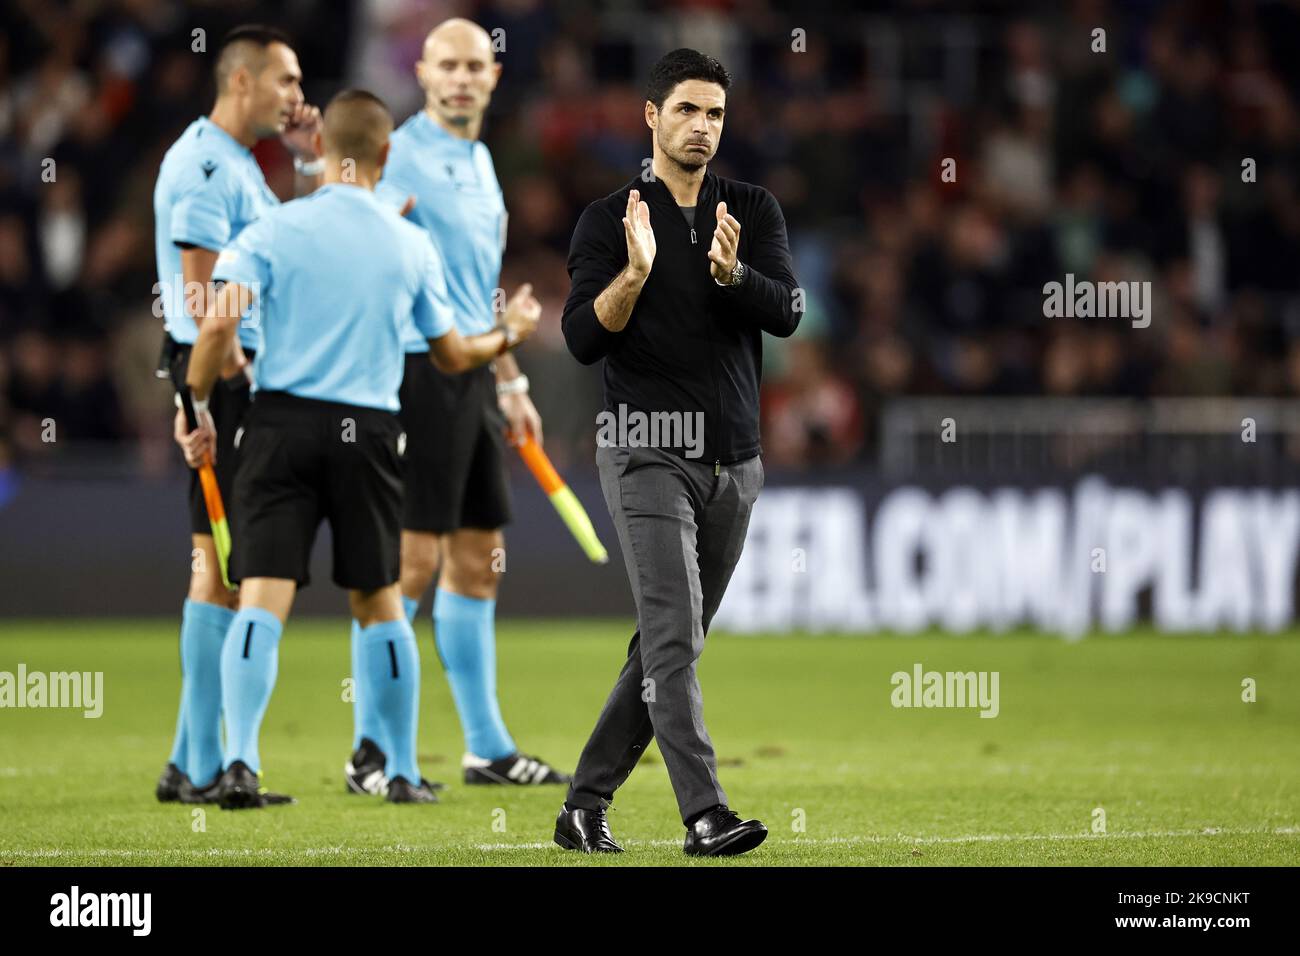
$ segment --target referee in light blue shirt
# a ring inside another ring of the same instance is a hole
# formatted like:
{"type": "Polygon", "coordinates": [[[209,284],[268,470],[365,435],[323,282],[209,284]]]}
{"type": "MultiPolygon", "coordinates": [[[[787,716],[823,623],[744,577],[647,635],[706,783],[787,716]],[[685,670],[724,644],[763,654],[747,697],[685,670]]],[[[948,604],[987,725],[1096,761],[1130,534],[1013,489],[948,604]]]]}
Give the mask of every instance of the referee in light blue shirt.
{"type": "Polygon", "coordinates": [[[239,318],[254,301],[260,305],[260,350],[254,368],[254,401],[246,417],[234,490],[231,577],[240,583],[239,609],[227,632],[221,656],[222,702],[226,726],[226,747],[217,798],[222,808],[260,807],[258,732],[275,681],[280,636],[298,587],[305,586],[316,528],[326,518],[333,534],[333,580],[347,590],[361,636],[357,691],[378,702],[389,746],[387,799],[400,803],[428,803],[437,800],[416,766],[419,663],[413,632],[402,610],[397,583],[402,496],[401,459],[405,437],[396,414],[404,361],[401,337],[412,327],[430,343],[429,358],[448,373],[484,365],[535,330],[540,306],[508,312],[503,326],[462,338],[451,319],[437,254],[427,236],[372,194],[388,154],[392,118],[381,101],[365,91],[347,91],[333,99],[324,116],[325,184],[313,195],[275,209],[247,228],[218,258],[213,278],[226,283],[211,304],[193,350],[186,382],[201,425],[187,440],[187,457],[196,460],[214,444],[206,404],[231,346],[239,318]]]}
{"type": "MultiPolygon", "coordinates": [[[[295,157],[297,194],[308,192],[318,184],[320,162],[310,142],[320,123],[319,111],[304,103],[298,60],[286,35],[262,26],[246,24],[227,33],[213,59],[217,98],[209,115],[196,118],[166,153],[159,170],[153,196],[158,293],[166,331],[159,373],[180,386],[198,329],[195,316],[202,318],[213,267],[219,252],[245,228],[280,203],[267,184],[250,148],[261,139],[277,136],[295,157]]],[[[234,612],[234,596],[225,587],[200,483],[193,474],[188,493],[191,548],[201,559],[194,561],[180,629],[182,692],[172,753],[154,791],[159,801],[211,802],[222,762],[219,673],[221,644],[234,612]]],[[[236,463],[234,439],[250,398],[246,377],[234,373],[211,397],[220,461],[214,470],[224,500],[229,504],[236,463]]],[[[246,359],[251,360],[258,343],[254,315],[238,334],[246,359]]],[[[184,434],[184,417],[177,413],[177,438],[184,434]]],[[[232,349],[230,372],[239,372],[232,349]]]]}
{"type": "MultiPolygon", "coordinates": [[[[402,422],[408,436],[400,582],[406,614],[413,620],[423,596],[437,576],[433,612],[436,647],[451,689],[464,735],[463,778],[467,784],[510,785],[563,784],[569,777],[539,758],[520,751],[503,720],[496,687],[495,613],[504,527],[510,520],[504,431],[542,441],[541,422],[513,356],[503,356],[494,367],[455,377],[443,375],[425,360],[426,343],[416,335],[407,339],[406,375],[402,387],[402,422]]],[[[442,256],[454,320],[463,335],[490,329],[503,305],[506,315],[531,299],[526,284],[505,304],[497,300],[507,220],[502,193],[487,146],[479,140],[485,112],[501,71],[487,33],[475,23],[458,18],[445,21],[429,33],[415,70],[427,103],[394,133],[392,155],[376,194],[396,208],[412,195],[418,200],[410,217],[429,234],[442,256]]],[[[386,745],[376,709],[362,696],[355,703],[353,752],[344,769],[348,787],[359,794],[382,789],[386,745]]]]}

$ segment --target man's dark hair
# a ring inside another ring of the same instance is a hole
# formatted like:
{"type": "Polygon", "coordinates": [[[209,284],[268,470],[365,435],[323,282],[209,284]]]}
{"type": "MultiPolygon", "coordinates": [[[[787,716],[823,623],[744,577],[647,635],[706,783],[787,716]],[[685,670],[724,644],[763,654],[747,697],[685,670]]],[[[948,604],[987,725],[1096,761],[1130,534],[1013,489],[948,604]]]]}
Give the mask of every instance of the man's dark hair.
{"type": "Polygon", "coordinates": [[[350,158],[359,163],[371,164],[378,161],[380,150],[391,134],[394,124],[390,110],[378,96],[363,89],[347,89],[336,95],[328,104],[323,115],[323,142],[325,154],[338,158],[350,158]]]}
{"type": "Polygon", "coordinates": [[[391,112],[384,101],[377,95],[367,90],[359,88],[349,88],[341,91],[332,98],[327,106],[359,102],[367,102],[379,108],[391,116],[391,112]]]}
{"type": "Polygon", "coordinates": [[[275,28],[259,24],[247,24],[233,28],[222,39],[217,51],[214,64],[216,87],[219,92],[224,90],[230,76],[239,66],[246,65],[254,73],[259,72],[265,61],[265,52],[272,43],[280,43],[292,48],[292,42],[287,34],[275,28]]]}
{"type": "Polygon", "coordinates": [[[689,80],[699,80],[720,85],[724,92],[728,90],[732,76],[717,59],[690,48],[679,48],[664,55],[652,68],[646,92],[646,98],[653,103],[657,109],[662,109],[665,101],[679,83],[689,80]]]}

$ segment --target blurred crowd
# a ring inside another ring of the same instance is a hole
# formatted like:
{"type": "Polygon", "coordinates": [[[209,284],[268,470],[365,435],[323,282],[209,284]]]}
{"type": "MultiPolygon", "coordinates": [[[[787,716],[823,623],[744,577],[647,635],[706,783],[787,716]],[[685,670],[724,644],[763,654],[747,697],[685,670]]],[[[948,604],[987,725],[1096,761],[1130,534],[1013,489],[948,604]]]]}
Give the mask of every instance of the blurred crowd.
{"type": "MultiPolygon", "coordinates": [[[[565,351],[559,325],[569,233],[583,207],[638,174],[651,149],[642,117],[643,81],[657,56],[679,45],[714,53],[735,75],[715,172],[767,186],[784,207],[807,312],[795,338],[765,344],[764,447],[774,467],[810,468],[872,459],[882,403],[904,395],[1021,396],[1298,395],[1300,386],[1300,1],[959,3],[911,0],[872,4],[698,0],[638,4],[504,0],[493,3],[342,0],[290,3],[9,0],[0,30],[0,459],[60,455],[64,443],[119,443],[148,467],[174,467],[167,388],[151,376],[162,330],[154,311],[151,189],[161,155],[188,122],[211,106],[210,55],[194,50],[198,29],[211,49],[233,23],[270,21],[295,35],[309,99],[320,104],[344,84],[374,88],[404,118],[423,101],[412,71],[426,30],[449,15],[465,15],[500,33],[504,74],[484,129],[511,212],[503,287],[530,280],[545,308],[542,332],[521,353],[557,464],[589,457],[600,400],[599,370],[580,367],[565,351]],[[1152,282],[1152,325],[1140,330],[1124,320],[1045,318],[1043,285],[1075,279],[1152,282]]],[[[273,141],[256,150],[274,190],[288,198],[292,169],[273,141]]]]}

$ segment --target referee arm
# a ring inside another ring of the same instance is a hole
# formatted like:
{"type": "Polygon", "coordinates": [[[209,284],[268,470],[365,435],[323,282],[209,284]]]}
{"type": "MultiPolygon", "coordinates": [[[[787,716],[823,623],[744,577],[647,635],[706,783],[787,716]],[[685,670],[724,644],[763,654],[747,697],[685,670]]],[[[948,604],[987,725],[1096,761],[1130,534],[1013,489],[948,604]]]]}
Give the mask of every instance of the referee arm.
{"type": "Polygon", "coordinates": [[[237,347],[237,330],[241,318],[253,301],[254,294],[250,288],[236,283],[228,283],[209,298],[206,315],[199,325],[199,333],[191,351],[185,386],[190,394],[197,420],[197,429],[187,434],[181,434],[179,412],[177,441],[182,446],[188,466],[197,467],[206,453],[215,464],[217,454],[215,428],[207,409],[208,399],[224,365],[229,361],[232,348],[237,347]]]}
{"type": "Polygon", "coordinates": [[[200,324],[198,336],[192,349],[186,381],[193,397],[201,403],[206,401],[230,353],[241,317],[252,304],[255,296],[251,288],[238,283],[227,283],[210,299],[206,316],[200,324]]]}
{"type": "MultiPolygon", "coordinates": [[[[184,292],[184,306],[193,319],[197,327],[201,327],[205,318],[212,285],[211,279],[219,253],[205,247],[179,242],[184,292]]],[[[222,370],[223,377],[232,377],[249,364],[237,339],[233,339],[222,370]]]]}
{"type": "Polygon", "coordinates": [[[463,336],[453,327],[445,335],[428,339],[430,359],[438,370],[446,374],[458,374],[486,364],[528,338],[537,328],[541,312],[540,302],[532,295],[532,284],[524,283],[508,303],[501,323],[487,333],[471,336],[463,336]]]}

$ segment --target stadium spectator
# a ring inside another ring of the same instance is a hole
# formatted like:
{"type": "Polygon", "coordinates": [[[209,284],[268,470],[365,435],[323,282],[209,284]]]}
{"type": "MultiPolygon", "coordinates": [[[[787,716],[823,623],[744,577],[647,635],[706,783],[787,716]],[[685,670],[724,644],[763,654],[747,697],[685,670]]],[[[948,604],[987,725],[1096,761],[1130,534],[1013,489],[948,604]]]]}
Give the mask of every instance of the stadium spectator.
{"type": "MultiPolygon", "coordinates": [[[[849,427],[830,430],[829,461],[869,460],[876,450],[875,415],[892,396],[947,394],[1187,395],[1300,394],[1292,360],[1300,253],[1300,13],[1294,5],[1257,2],[1205,9],[1189,4],[1073,3],[1012,14],[966,3],[888,3],[869,30],[867,13],[798,11],[805,42],[792,44],[789,11],[762,2],[746,18],[720,16],[718,4],[657,2],[630,12],[586,0],[560,7],[534,0],[463,3],[458,11],[494,29],[515,84],[492,105],[484,130],[512,211],[507,262],[540,288],[565,286],[562,256],[588,197],[614,190],[645,153],[634,79],[690,21],[731,61],[746,92],[727,119],[728,151],[718,173],[768,185],[781,201],[808,309],[798,341],[773,347],[765,363],[768,413],[790,414],[784,399],[814,364],[855,396],[849,427]],[[1157,303],[1155,328],[1139,336],[1100,325],[1042,318],[1042,286],[1067,274],[1151,278],[1157,303]],[[1092,53],[1089,37],[1097,23],[1108,29],[1108,54],[1092,53]],[[940,177],[944,158],[957,162],[954,183],[940,177]]],[[[86,346],[98,350],[95,395],[115,396],[121,419],[90,428],[151,462],[167,436],[165,398],[144,400],[153,297],[146,209],[162,150],[209,100],[207,54],[194,50],[194,29],[218,37],[237,17],[268,16],[309,42],[300,53],[316,100],[356,81],[390,96],[401,118],[412,109],[410,72],[427,29],[448,12],[437,5],[344,0],[224,8],[166,0],[9,4],[0,15],[0,363],[14,363],[0,434],[11,434],[15,459],[75,453],[76,442],[33,447],[29,422],[60,413],[89,364],[67,356],[86,346]],[[350,31],[318,30],[321,16],[345,19],[350,31]],[[43,161],[52,159],[57,177],[42,179],[43,161]]],[[[563,360],[553,312],[520,363],[537,366],[536,401],[550,422],[548,448],[558,463],[590,458],[600,393],[585,370],[563,360]]],[[[290,163],[275,144],[258,152],[272,186],[288,195],[290,163]]]]}

